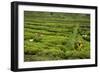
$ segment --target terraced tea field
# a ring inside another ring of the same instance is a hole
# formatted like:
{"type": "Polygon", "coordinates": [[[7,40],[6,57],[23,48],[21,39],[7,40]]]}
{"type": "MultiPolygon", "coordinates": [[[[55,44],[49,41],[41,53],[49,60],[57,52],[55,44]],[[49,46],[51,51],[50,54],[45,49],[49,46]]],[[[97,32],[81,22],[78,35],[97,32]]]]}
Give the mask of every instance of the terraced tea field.
{"type": "Polygon", "coordinates": [[[60,60],[77,59],[89,59],[90,57],[90,15],[88,14],[70,13],[66,13],[48,12],[40,12],[24,11],[24,61],[39,61],[56,60],[60,60]]]}

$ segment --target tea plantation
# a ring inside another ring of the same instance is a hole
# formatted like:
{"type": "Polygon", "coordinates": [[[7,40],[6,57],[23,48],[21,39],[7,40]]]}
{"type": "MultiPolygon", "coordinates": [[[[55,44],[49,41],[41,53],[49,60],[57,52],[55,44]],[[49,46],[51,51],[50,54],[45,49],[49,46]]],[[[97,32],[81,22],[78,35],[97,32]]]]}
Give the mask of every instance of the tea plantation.
{"type": "Polygon", "coordinates": [[[24,11],[24,61],[39,61],[56,60],[66,60],[73,59],[71,60],[80,59],[89,59],[90,57],[90,15],[88,14],[71,13],[47,12],[42,12],[24,11]]]}

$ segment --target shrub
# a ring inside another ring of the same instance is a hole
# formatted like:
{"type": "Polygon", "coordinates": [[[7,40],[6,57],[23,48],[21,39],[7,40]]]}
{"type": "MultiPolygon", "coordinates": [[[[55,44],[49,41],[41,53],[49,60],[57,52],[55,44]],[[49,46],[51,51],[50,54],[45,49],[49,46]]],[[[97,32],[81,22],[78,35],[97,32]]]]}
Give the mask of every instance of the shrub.
{"type": "Polygon", "coordinates": [[[85,51],[84,49],[80,51],[76,50],[70,51],[66,51],[65,54],[65,59],[85,59],[90,58],[90,52],[89,51],[85,51]]]}
{"type": "Polygon", "coordinates": [[[34,41],[35,42],[40,42],[42,39],[42,34],[40,33],[36,33],[36,35],[35,33],[33,37],[34,41]]]}
{"type": "Polygon", "coordinates": [[[25,47],[24,52],[26,55],[36,55],[39,51],[40,53],[41,49],[34,47],[25,47]]]}
{"type": "Polygon", "coordinates": [[[41,56],[45,56],[52,60],[54,59],[54,60],[58,59],[62,59],[64,55],[64,52],[59,49],[49,49],[47,50],[43,50],[40,52],[38,52],[38,55],[41,56]]]}

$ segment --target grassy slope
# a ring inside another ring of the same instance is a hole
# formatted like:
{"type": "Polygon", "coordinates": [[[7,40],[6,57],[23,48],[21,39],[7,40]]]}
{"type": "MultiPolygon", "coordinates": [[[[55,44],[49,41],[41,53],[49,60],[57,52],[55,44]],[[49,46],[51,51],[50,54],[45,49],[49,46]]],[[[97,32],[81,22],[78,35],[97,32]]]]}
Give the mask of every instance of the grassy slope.
{"type": "Polygon", "coordinates": [[[27,61],[33,61],[50,60],[54,60],[71,59],[83,59],[90,58],[90,45],[89,41],[90,33],[89,34],[90,28],[87,26],[90,26],[90,20],[89,15],[83,14],[79,14],[63,13],[59,13],[41,12],[31,12],[25,11],[24,13],[25,15],[24,24],[25,22],[24,37],[25,35],[24,39],[25,43],[24,44],[24,60],[27,61]],[[81,36],[83,35],[88,35],[85,37],[81,36]],[[79,46],[80,43],[83,46],[79,46]],[[33,41],[30,41],[31,40],[33,41]]]}

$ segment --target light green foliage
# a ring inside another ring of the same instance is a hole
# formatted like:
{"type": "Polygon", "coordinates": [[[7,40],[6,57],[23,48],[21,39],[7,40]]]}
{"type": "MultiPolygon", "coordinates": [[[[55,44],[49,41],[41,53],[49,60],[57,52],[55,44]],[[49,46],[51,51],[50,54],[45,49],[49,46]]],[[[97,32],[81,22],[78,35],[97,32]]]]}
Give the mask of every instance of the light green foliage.
{"type": "Polygon", "coordinates": [[[39,12],[25,11],[24,14],[24,61],[38,61],[55,60],[73,59],[86,59],[90,58],[90,15],[88,14],[70,13],[63,13],[45,12],[39,12]]]}

